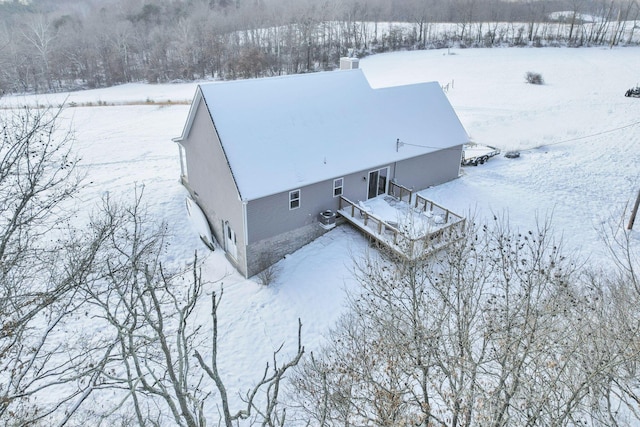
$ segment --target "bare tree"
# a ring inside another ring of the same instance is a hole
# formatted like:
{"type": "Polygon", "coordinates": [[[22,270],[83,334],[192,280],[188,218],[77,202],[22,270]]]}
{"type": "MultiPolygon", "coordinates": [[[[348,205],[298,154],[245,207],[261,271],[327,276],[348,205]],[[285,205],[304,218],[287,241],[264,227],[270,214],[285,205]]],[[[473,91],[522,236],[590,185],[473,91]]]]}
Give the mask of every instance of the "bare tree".
{"type": "Polygon", "coordinates": [[[101,373],[98,389],[121,390],[121,400],[113,409],[114,413],[121,413],[128,408],[135,413],[136,422],[140,425],[172,425],[195,427],[208,424],[207,415],[213,410],[207,406],[220,407],[220,416],[226,426],[231,426],[235,421],[251,418],[262,420],[263,425],[284,425],[285,413],[278,410],[280,384],[287,370],[298,363],[304,352],[300,342],[300,326],[298,332],[298,349],[296,355],[284,364],[278,364],[278,350],[273,354],[273,366],[267,365],[263,376],[245,396],[246,409],[231,414],[229,396],[218,368],[218,312],[222,290],[219,296],[213,291],[211,305],[211,325],[202,324],[193,319],[193,313],[207,303],[203,298],[203,285],[211,286],[215,284],[203,282],[197,257],[188,269],[167,269],[162,261],[167,227],[154,224],[146,214],[140,193],[132,206],[105,199],[101,215],[91,223],[111,230],[100,254],[102,269],[82,288],[93,318],[103,323],[110,332],[102,336],[103,345],[112,349],[101,373]],[[204,360],[210,354],[210,364],[204,360]]]}
{"type": "Polygon", "coordinates": [[[75,168],[76,160],[71,151],[72,134],[57,127],[58,111],[24,109],[13,111],[4,111],[0,117],[2,132],[0,139],[0,281],[0,418],[5,424],[35,422],[59,412],[73,412],[72,399],[83,394],[87,388],[78,382],[79,378],[93,376],[96,368],[89,365],[83,349],[73,347],[72,340],[65,344],[54,337],[64,329],[65,322],[82,303],[76,285],[89,275],[95,262],[97,251],[105,237],[104,229],[82,234],[67,223],[73,212],[65,210],[67,202],[78,192],[81,184],[75,168]],[[34,396],[56,389],[55,399],[36,401],[34,396]]]}
{"type": "MultiPolygon", "coordinates": [[[[131,414],[138,425],[168,425],[201,426],[206,424],[204,410],[217,393],[225,398],[220,404],[228,408],[226,392],[216,367],[218,301],[213,304],[213,326],[207,327],[192,320],[192,313],[202,301],[202,282],[197,258],[190,268],[167,269],[163,264],[167,228],[146,214],[139,191],[133,204],[117,203],[106,197],[98,210],[85,220],[79,219],[71,200],[81,188],[81,178],[76,171],[76,160],[71,151],[72,134],[57,126],[60,111],[22,109],[15,112],[5,111],[1,115],[0,160],[0,319],[0,423],[4,425],[70,424],[83,419],[112,421],[131,414]],[[102,411],[85,405],[99,396],[108,393],[119,398],[102,411]],[[213,350],[212,364],[205,363],[201,353],[208,357],[211,346],[213,350]],[[208,332],[212,327],[214,342],[208,342],[208,332]],[[93,326],[83,331],[85,324],[93,326]]],[[[262,377],[246,397],[246,409],[237,412],[230,420],[261,419],[265,425],[284,425],[285,413],[279,405],[279,391],[286,372],[300,360],[303,354],[299,326],[297,354],[285,363],[279,363],[277,350],[262,377]]]]}
{"type": "Polygon", "coordinates": [[[0,70],[4,84],[10,90],[57,90],[80,86],[101,86],[136,80],[159,81],[213,77],[220,78],[239,78],[335,69],[341,57],[351,48],[359,55],[391,50],[450,46],[452,42],[468,46],[491,46],[500,40],[520,45],[549,42],[581,45],[585,43],[616,44],[624,37],[627,44],[638,43],[634,34],[639,11],[636,0],[600,3],[582,0],[571,0],[567,3],[530,1],[468,0],[445,1],[441,0],[327,0],[323,2],[281,0],[231,1],[195,0],[176,2],[115,0],[106,5],[95,2],[41,2],[39,9],[44,13],[34,14],[32,8],[19,2],[0,2],[0,23],[10,42],[1,60],[5,65],[0,70]],[[568,16],[558,18],[557,33],[550,36],[549,13],[568,11],[568,16]],[[597,20],[588,24],[584,21],[586,16],[598,16],[597,20]]]}
{"type": "Polygon", "coordinates": [[[32,21],[28,23],[27,28],[23,33],[24,39],[28,42],[29,46],[35,49],[36,55],[40,63],[40,71],[42,79],[46,82],[46,89],[52,90],[50,66],[51,57],[55,36],[51,23],[48,17],[44,15],[38,15],[32,19],[32,21]]]}
{"type": "Polygon", "coordinates": [[[625,421],[625,410],[635,412],[635,367],[638,361],[638,317],[630,323],[628,315],[637,311],[615,304],[614,294],[621,295],[622,287],[607,286],[599,274],[591,274],[561,252],[561,245],[554,241],[548,220],[524,234],[510,228],[506,220],[496,217],[492,224],[478,225],[471,220],[463,238],[431,257],[414,262],[400,257],[367,255],[356,261],[356,277],[362,289],[350,297],[350,310],[329,335],[331,344],[299,367],[294,382],[298,392],[298,404],[317,425],[436,425],[447,426],[568,425],[575,422],[614,425],[625,421]]]}
{"type": "Polygon", "coordinates": [[[262,378],[245,394],[244,401],[247,407],[232,414],[229,403],[227,390],[219,371],[217,354],[218,346],[218,320],[217,313],[222,295],[222,290],[219,297],[213,292],[211,305],[212,309],[211,315],[213,323],[211,342],[213,346],[210,365],[206,362],[203,356],[196,349],[194,354],[201,367],[214,382],[220,396],[224,426],[230,427],[239,420],[247,420],[255,413],[263,426],[286,426],[286,410],[278,411],[280,387],[287,371],[299,363],[304,353],[304,348],[301,343],[301,331],[302,325],[299,319],[298,328],[298,340],[297,351],[294,357],[285,363],[279,364],[277,358],[282,346],[273,353],[273,363],[271,367],[267,362],[262,378]],[[261,406],[257,403],[258,392],[265,391],[266,399],[265,403],[261,406]]]}

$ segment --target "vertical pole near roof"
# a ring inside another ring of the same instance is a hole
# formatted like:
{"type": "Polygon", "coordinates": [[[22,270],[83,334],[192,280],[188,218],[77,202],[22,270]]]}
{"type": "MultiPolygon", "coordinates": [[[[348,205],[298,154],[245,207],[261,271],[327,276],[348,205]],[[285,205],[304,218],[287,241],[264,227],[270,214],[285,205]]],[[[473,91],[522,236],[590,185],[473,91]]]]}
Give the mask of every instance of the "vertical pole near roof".
{"type": "Polygon", "coordinates": [[[640,203],[640,191],[639,189],[638,194],[635,203],[627,228],[628,230],[632,230],[640,203]]]}

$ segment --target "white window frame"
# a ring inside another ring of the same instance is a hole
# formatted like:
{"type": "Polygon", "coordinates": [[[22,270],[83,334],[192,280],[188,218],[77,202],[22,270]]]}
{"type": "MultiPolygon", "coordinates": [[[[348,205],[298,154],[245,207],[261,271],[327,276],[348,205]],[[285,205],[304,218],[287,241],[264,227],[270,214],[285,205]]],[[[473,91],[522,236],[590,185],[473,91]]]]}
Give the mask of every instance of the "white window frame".
{"type": "Polygon", "coordinates": [[[298,189],[297,190],[293,190],[289,192],[289,210],[294,210],[299,208],[301,203],[300,201],[301,197],[301,191],[302,190],[298,189]]]}
{"type": "Polygon", "coordinates": [[[333,184],[333,197],[337,197],[342,196],[343,192],[344,184],[344,178],[342,177],[334,179],[333,184]]]}
{"type": "Polygon", "coordinates": [[[367,200],[378,196],[387,193],[389,187],[390,177],[390,169],[389,165],[384,167],[370,171],[367,176],[367,200]],[[380,193],[379,184],[380,176],[382,171],[384,171],[383,175],[385,179],[385,188],[380,193]],[[374,173],[376,174],[374,183],[376,191],[375,192],[376,194],[372,196],[370,193],[372,182],[371,178],[374,173]]]}

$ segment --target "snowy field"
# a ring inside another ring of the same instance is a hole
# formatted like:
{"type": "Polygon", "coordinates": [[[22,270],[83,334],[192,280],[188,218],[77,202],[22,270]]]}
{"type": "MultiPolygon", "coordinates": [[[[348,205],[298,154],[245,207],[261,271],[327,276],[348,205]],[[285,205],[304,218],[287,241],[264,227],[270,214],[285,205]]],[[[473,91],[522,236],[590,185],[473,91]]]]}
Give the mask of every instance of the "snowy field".
{"type": "MultiPolygon", "coordinates": [[[[538,217],[552,216],[556,235],[563,238],[565,249],[588,259],[593,267],[606,262],[598,228],[619,219],[626,204],[633,202],[640,186],[640,99],[623,97],[626,90],[640,82],[640,48],[571,48],[515,49],[494,49],[438,50],[384,54],[365,58],[359,62],[372,86],[379,87],[435,80],[448,87],[447,93],[472,141],[506,150],[521,150],[520,159],[493,158],[484,165],[464,168],[458,180],[422,191],[424,196],[462,215],[473,212],[482,219],[492,217],[494,213],[507,215],[514,226],[530,229],[538,217]],[[528,71],[542,74],[545,84],[537,86],[524,83],[528,71]]],[[[231,394],[246,390],[261,372],[274,350],[285,340],[287,352],[294,348],[298,317],[303,322],[303,342],[308,352],[318,348],[325,333],[342,311],[346,290],[355,288],[350,275],[350,258],[368,246],[364,238],[346,225],[338,227],[280,262],[281,274],[269,288],[235,274],[220,250],[210,254],[187,221],[184,200],[187,193],[179,183],[178,151],[171,139],[181,134],[196,84],[164,85],[129,84],[107,89],[32,97],[3,97],[1,105],[74,103],[78,105],[106,103],[115,105],[66,108],[63,113],[64,123],[75,130],[77,150],[90,183],[77,203],[85,212],[93,208],[103,193],[133,198],[134,185],[144,186],[144,200],[158,221],[166,221],[174,234],[166,258],[177,266],[190,262],[195,250],[209,254],[205,261],[205,277],[212,281],[224,277],[224,298],[220,315],[221,370],[231,394]]],[[[633,232],[634,244],[640,245],[640,218],[633,232]]],[[[209,308],[205,306],[200,316],[208,317],[209,308]]]]}

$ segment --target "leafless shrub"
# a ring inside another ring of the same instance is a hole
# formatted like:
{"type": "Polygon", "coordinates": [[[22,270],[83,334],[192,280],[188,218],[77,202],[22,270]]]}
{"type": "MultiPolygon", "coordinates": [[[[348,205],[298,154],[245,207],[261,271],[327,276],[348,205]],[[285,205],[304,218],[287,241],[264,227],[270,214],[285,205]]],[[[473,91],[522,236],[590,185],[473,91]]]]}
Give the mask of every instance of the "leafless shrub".
{"type": "Polygon", "coordinates": [[[532,72],[527,72],[525,76],[526,82],[530,84],[540,85],[544,85],[544,81],[542,76],[540,73],[532,72]]]}
{"type": "Polygon", "coordinates": [[[262,270],[257,274],[258,280],[259,278],[261,284],[265,286],[269,286],[277,280],[281,272],[281,268],[274,258],[268,255],[263,255],[259,264],[262,270]]]}

